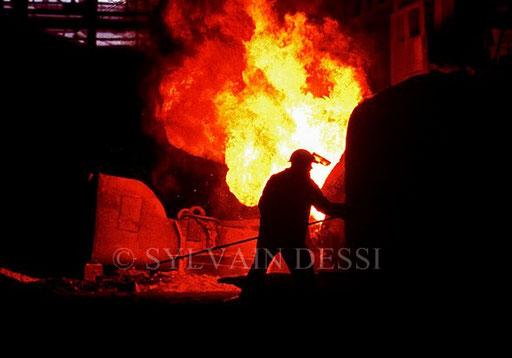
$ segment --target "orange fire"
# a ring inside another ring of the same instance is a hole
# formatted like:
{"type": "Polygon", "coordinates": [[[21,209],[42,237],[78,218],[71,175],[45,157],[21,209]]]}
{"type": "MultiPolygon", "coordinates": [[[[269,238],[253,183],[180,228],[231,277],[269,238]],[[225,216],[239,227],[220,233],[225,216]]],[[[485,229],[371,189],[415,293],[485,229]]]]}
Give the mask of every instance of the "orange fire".
{"type": "Polygon", "coordinates": [[[248,206],[255,206],[270,175],[287,167],[290,154],[300,147],[320,154],[333,162],[329,167],[316,165],[310,175],[320,187],[345,150],[345,136],[349,118],[353,110],[369,92],[361,65],[362,59],[358,54],[351,51],[350,40],[342,34],[336,21],[326,18],[319,22],[312,23],[304,13],[287,14],[281,19],[273,9],[273,3],[268,0],[226,0],[221,9],[193,8],[184,1],[173,1],[165,17],[174,36],[181,40],[188,51],[179,65],[171,65],[160,86],[160,91],[163,101],[157,110],[157,116],[164,124],[169,143],[192,154],[223,162],[229,167],[226,179],[230,189],[242,203],[248,206]]]}

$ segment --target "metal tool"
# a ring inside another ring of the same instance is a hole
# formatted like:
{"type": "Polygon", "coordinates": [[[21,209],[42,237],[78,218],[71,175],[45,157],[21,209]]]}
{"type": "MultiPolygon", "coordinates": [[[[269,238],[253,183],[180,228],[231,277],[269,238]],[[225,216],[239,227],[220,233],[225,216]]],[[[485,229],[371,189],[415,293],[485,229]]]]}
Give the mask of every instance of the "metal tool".
{"type": "MultiPolygon", "coordinates": [[[[187,258],[191,258],[191,257],[206,253],[210,253],[213,251],[219,250],[224,248],[241,244],[256,240],[259,238],[257,237],[253,237],[251,238],[245,239],[238,241],[202,250],[183,255],[176,256],[172,258],[160,261],[159,260],[159,265],[170,262],[175,262],[175,261],[187,258]]],[[[326,219],[315,221],[308,224],[310,226],[324,222],[332,220],[337,218],[326,218],[326,219]]]]}

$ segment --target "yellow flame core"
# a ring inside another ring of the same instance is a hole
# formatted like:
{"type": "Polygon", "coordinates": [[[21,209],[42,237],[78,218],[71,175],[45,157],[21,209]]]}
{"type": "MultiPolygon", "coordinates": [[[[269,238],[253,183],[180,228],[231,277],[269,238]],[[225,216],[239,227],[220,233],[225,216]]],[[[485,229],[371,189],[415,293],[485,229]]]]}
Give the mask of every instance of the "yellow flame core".
{"type": "Polygon", "coordinates": [[[230,189],[242,203],[248,206],[256,206],[267,179],[273,174],[287,167],[290,154],[300,147],[320,154],[333,162],[329,167],[315,165],[311,173],[312,178],[321,187],[330,172],[345,150],[345,138],[348,121],[353,110],[363,98],[363,91],[354,68],[343,64],[328,52],[315,48],[314,37],[319,31],[317,27],[308,23],[305,14],[285,15],[284,25],[279,25],[264,1],[255,1],[247,9],[254,22],[255,30],[251,39],[245,43],[247,65],[242,75],[245,86],[241,91],[234,83],[228,83],[223,90],[216,95],[214,101],[217,110],[219,123],[225,128],[227,139],[225,146],[225,162],[229,169],[226,179],[230,189]],[[311,83],[307,81],[314,76],[321,87],[322,96],[314,95],[311,83]]]}

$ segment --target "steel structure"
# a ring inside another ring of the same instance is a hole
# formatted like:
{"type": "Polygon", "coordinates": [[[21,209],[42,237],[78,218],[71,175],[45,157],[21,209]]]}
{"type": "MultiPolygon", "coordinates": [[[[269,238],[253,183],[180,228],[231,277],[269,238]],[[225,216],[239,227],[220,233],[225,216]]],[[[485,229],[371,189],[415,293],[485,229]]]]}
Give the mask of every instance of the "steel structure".
{"type": "Polygon", "coordinates": [[[141,47],[147,45],[149,21],[151,15],[159,0],[0,0],[0,17],[13,19],[16,23],[42,29],[47,33],[59,36],[81,45],[86,45],[90,47],[103,46],[114,46],[141,47]]]}

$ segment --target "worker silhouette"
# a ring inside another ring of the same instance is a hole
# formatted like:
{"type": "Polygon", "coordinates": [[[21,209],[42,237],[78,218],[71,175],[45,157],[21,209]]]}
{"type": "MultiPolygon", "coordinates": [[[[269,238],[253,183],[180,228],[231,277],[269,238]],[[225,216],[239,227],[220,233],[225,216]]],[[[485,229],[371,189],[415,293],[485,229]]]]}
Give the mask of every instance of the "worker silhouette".
{"type": "Polygon", "coordinates": [[[295,281],[297,292],[302,295],[312,291],[315,286],[315,280],[312,260],[309,252],[306,247],[306,240],[308,229],[308,222],[312,205],[320,211],[330,216],[343,218],[345,214],[345,204],[337,204],[329,201],[310,177],[310,173],[313,163],[318,163],[314,155],[303,149],[298,149],[290,157],[291,166],[283,171],[272,176],[268,180],[258,205],[260,212],[260,225],[255,258],[252,266],[248,274],[240,296],[240,302],[253,302],[262,298],[264,286],[264,280],[267,270],[275,255],[280,253],[287,265],[295,281]]]}

